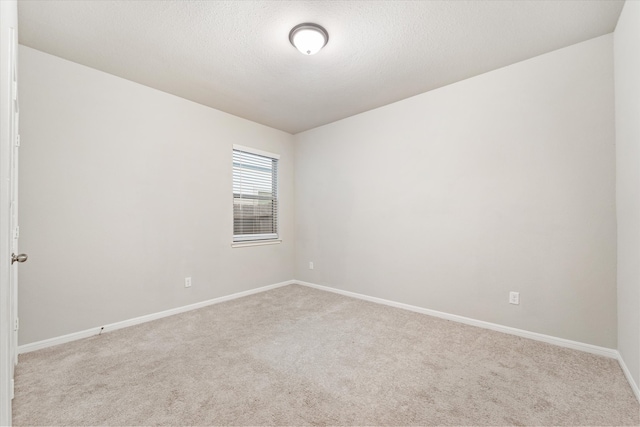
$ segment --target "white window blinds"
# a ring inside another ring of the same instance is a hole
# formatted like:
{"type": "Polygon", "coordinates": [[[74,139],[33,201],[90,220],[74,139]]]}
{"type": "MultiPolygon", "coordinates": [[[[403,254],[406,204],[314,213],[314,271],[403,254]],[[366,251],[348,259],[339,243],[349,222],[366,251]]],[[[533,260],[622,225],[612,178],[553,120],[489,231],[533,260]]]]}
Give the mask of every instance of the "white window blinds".
{"type": "Polygon", "coordinates": [[[278,219],[277,178],[278,160],[277,155],[272,155],[247,148],[241,149],[234,145],[233,154],[233,204],[234,218],[233,241],[238,242],[255,240],[278,239],[278,219]]]}

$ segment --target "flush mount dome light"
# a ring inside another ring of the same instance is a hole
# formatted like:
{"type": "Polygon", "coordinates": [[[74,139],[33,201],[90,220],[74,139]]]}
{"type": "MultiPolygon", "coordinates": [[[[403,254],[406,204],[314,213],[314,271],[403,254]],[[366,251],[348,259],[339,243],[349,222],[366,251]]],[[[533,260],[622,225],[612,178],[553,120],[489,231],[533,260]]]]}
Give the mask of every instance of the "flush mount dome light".
{"type": "Polygon", "coordinates": [[[292,29],[289,35],[289,39],[292,45],[296,47],[300,52],[306,55],[313,55],[322,49],[328,43],[328,33],[324,28],[316,24],[310,23],[304,23],[296,26],[292,29]]]}

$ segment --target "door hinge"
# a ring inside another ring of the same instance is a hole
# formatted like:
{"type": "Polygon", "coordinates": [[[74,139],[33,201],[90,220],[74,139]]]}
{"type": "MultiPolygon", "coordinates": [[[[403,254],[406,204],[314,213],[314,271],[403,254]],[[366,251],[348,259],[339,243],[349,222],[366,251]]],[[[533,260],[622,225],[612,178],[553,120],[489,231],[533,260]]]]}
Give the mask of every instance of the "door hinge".
{"type": "Polygon", "coordinates": [[[19,226],[16,226],[14,230],[14,239],[18,239],[20,234],[20,231],[19,226]]]}
{"type": "Polygon", "coordinates": [[[14,331],[18,331],[19,329],[19,318],[16,318],[15,320],[15,324],[14,331]]]}
{"type": "Polygon", "coordinates": [[[20,147],[21,143],[21,139],[19,133],[16,137],[15,145],[16,147],[20,147]]]}

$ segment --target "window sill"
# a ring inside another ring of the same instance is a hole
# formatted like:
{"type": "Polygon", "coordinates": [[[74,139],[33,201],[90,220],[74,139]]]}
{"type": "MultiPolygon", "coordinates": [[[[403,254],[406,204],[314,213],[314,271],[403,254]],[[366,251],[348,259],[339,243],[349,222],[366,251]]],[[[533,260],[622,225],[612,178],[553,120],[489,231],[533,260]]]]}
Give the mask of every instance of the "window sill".
{"type": "Polygon", "coordinates": [[[272,239],[274,240],[254,241],[235,242],[230,245],[234,248],[246,247],[255,246],[259,246],[270,245],[279,244],[283,241],[280,239],[272,239]]]}

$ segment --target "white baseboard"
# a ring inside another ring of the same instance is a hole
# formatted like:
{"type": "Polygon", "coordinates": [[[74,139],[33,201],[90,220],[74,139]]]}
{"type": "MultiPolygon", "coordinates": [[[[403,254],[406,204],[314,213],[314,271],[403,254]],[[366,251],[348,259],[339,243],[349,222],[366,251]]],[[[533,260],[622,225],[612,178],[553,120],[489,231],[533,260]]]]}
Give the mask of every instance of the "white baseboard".
{"type": "Polygon", "coordinates": [[[620,353],[616,350],[618,361],[625,375],[625,376],[629,383],[632,390],[635,395],[636,399],[640,402],[640,389],[638,385],[635,381],[630,372],[627,366],[620,353]]]}
{"type": "Polygon", "coordinates": [[[546,335],[492,323],[447,313],[437,311],[420,307],[356,293],[339,289],[298,280],[294,283],[359,299],[403,309],[457,322],[531,339],[563,347],[582,351],[619,360],[619,354],[617,350],[546,335]]]}
{"type": "Polygon", "coordinates": [[[102,326],[96,327],[66,335],[19,346],[17,351],[21,354],[93,336],[105,332],[112,331],[189,311],[235,299],[293,284],[297,284],[367,301],[407,310],[486,329],[492,330],[581,351],[606,357],[617,359],[636,397],[640,402],[640,390],[620,354],[617,350],[574,341],[519,329],[429,309],[339,289],[298,280],[291,280],[200,302],[102,326]]]}
{"type": "Polygon", "coordinates": [[[266,291],[280,287],[296,283],[293,279],[288,281],[282,282],[258,288],[212,299],[147,315],[142,316],[93,328],[57,337],[23,345],[18,347],[18,353],[22,354],[65,343],[97,335],[103,332],[108,332],[170,316],[235,299],[266,291]]]}

